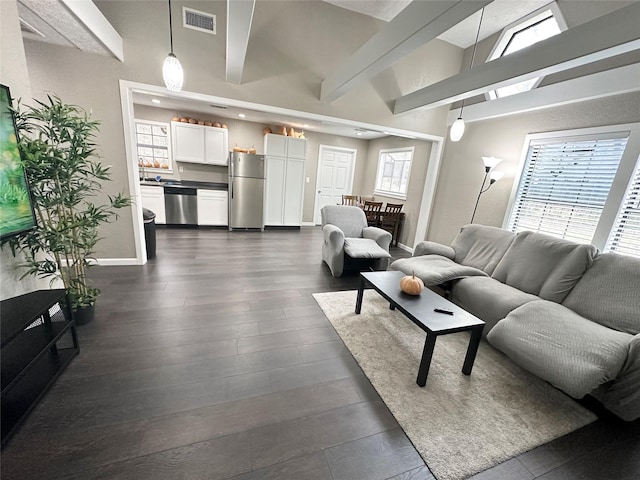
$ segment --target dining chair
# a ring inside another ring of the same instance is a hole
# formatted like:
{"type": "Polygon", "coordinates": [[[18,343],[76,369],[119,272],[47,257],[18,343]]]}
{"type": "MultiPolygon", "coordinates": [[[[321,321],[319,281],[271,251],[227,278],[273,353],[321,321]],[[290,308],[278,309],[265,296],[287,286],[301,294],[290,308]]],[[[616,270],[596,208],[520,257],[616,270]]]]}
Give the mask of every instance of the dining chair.
{"type": "Polygon", "coordinates": [[[362,207],[365,213],[367,220],[368,226],[378,226],[379,222],[381,209],[383,204],[383,202],[364,201],[362,207]]]}
{"type": "Polygon", "coordinates": [[[403,204],[395,204],[387,203],[384,210],[380,214],[380,222],[378,226],[392,234],[392,242],[396,247],[398,243],[399,231],[402,220],[404,214],[402,212],[403,204]]]}
{"type": "Polygon", "coordinates": [[[359,197],[355,195],[342,195],[342,205],[357,206],[359,206],[359,197]]]}

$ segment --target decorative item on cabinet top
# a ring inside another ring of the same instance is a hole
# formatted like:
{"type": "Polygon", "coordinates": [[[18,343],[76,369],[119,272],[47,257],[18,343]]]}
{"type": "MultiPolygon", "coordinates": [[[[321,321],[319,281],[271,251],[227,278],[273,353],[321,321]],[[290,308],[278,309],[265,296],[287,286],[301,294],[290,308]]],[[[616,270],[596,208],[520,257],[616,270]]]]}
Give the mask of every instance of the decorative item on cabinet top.
{"type": "MultiPolygon", "coordinates": [[[[306,138],[303,130],[297,131],[292,127],[287,128],[286,126],[281,126],[276,129],[277,130],[276,134],[278,135],[304,139],[306,138]]],[[[269,127],[265,127],[263,130],[263,135],[273,134],[273,130],[269,127]]]]}
{"type": "Polygon", "coordinates": [[[228,126],[224,123],[216,121],[204,120],[196,119],[188,117],[182,117],[174,116],[172,119],[173,122],[187,123],[201,125],[211,127],[221,128],[228,129],[228,126]]]}

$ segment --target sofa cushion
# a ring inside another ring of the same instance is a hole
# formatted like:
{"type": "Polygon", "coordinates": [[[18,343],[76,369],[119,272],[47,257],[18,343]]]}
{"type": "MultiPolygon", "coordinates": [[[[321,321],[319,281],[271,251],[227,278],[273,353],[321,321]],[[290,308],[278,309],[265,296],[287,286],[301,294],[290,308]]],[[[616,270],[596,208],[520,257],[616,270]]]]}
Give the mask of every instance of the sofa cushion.
{"type": "Polygon", "coordinates": [[[521,290],[538,296],[544,299],[561,303],[569,292],[591,264],[597,252],[596,248],[592,245],[580,244],[538,233],[526,231],[519,233],[497,266],[492,276],[498,280],[521,290]]]}
{"type": "Polygon", "coordinates": [[[425,255],[423,256],[407,258],[397,260],[391,264],[391,269],[401,271],[408,275],[412,274],[418,277],[428,286],[439,285],[451,280],[461,278],[468,276],[486,276],[487,274],[481,270],[468,266],[458,264],[448,258],[438,255],[425,255]]]}
{"type": "Polygon", "coordinates": [[[390,258],[391,256],[388,252],[379,246],[374,240],[365,238],[345,238],[344,249],[346,254],[353,258],[390,258]]]}
{"type": "Polygon", "coordinates": [[[504,284],[490,277],[470,277],[457,281],[453,286],[451,300],[482,320],[486,323],[483,334],[487,334],[496,323],[504,318],[514,309],[526,303],[539,299],[538,297],[521,291],[513,287],[504,284]]]}
{"type": "Polygon", "coordinates": [[[633,336],[610,329],[591,321],[556,303],[542,300],[538,300],[524,305],[513,311],[490,331],[487,337],[488,341],[504,353],[515,363],[557,387],[574,398],[581,398],[601,384],[615,379],[626,361],[633,336]]]}
{"type": "Polygon", "coordinates": [[[598,255],[591,266],[584,274],[563,302],[565,306],[585,317],[607,327],[632,334],[640,334],[640,259],[612,253],[598,255]]]}
{"type": "Polygon", "coordinates": [[[463,226],[460,232],[453,241],[451,245],[455,251],[455,255],[454,260],[458,263],[476,268],[482,270],[491,275],[502,257],[510,246],[515,236],[514,233],[499,228],[480,225],[471,224],[463,226]]]}

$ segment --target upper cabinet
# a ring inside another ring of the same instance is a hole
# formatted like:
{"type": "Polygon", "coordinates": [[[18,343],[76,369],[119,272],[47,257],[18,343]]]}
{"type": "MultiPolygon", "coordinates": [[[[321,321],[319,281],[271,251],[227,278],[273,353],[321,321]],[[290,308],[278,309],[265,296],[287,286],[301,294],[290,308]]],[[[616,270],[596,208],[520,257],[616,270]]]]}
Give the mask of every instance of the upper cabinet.
{"type": "Polygon", "coordinates": [[[273,134],[267,134],[265,137],[264,147],[266,155],[273,156],[306,159],[306,139],[273,134]]]}
{"type": "Polygon", "coordinates": [[[176,161],[226,166],[228,161],[228,133],[227,129],[177,122],[171,122],[173,149],[173,156],[176,161]]]}

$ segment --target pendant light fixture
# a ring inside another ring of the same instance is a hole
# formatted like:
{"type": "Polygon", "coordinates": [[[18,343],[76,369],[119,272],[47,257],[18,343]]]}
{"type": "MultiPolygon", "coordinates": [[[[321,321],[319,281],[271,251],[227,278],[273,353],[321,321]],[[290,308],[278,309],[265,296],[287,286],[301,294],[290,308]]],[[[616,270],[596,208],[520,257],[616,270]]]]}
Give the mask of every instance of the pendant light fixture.
{"type": "Polygon", "coordinates": [[[164,62],[162,68],[163,78],[167,89],[173,91],[180,91],[182,88],[184,77],[184,73],[181,64],[173,52],[172,23],[171,0],[168,0],[169,8],[170,45],[170,52],[164,62]]]}
{"type": "MultiPolygon", "coordinates": [[[[464,99],[463,97],[459,116],[457,119],[452,125],[450,129],[450,139],[452,142],[456,142],[460,140],[464,134],[465,128],[465,124],[462,115],[463,110],[464,106],[464,99]]],[[[482,7],[481,14],[479,24],[472,54],[470,69],[474,68],[473,67],[474,61],[476,53],[479,37],[484,11],[484,7],[482,7]]]]}

